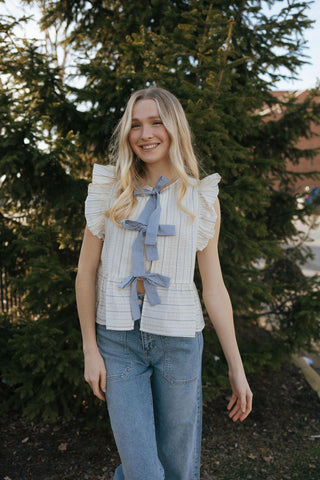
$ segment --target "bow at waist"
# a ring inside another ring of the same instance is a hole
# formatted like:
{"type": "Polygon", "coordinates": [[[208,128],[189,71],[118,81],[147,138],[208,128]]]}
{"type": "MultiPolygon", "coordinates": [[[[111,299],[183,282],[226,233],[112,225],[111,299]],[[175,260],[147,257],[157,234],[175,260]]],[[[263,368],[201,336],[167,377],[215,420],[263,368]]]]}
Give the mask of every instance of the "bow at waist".
{"type": "Polygon", "coordinates": [[[140,315],[139,300],[136,285],[137,287],[137,280],[139,279],[143,280],[146,294],[148,300],[151,305],[155,305],[161,303],[160,298],[156,289],[156,285],[157,286],[168,288],[170,280],[170,278],[166,276],[160,274],[154,273],[145,273],[141,276],[129,275],[119,286],[120,288],[124,288],[131,284],[130,302],[133,318],[134,321],[139,319],[140,315]]]}

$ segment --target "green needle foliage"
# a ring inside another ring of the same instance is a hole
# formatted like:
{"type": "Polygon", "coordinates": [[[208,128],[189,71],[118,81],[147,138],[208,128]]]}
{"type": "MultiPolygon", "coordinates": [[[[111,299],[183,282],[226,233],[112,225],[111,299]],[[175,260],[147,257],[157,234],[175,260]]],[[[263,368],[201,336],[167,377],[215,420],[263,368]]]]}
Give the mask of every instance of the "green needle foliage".
{"type": "MultiPolygon", "coordinates": [[[[320,335],[317,316],[320,304],[319,279],[304,277],[300,267],[311,253],[302,246],[294,246],[293,238],[299,237],[294,220],[308,221],[310,210],[297,208],[294,174],[287,169],[286,158],[297,164],[301,158],[313,159],[315,151],[298,149],[298,138],[311,136],[311,124],[319,122],[320,106],[315,100],[318,89],[311,90],[302,103],[280,101],[270,94],[280,78],[297,76],[300,66],[305,62],[303,33],[312,25],[306,14],[309,2],[265,1],[151,0],[127,1],[42,0],[42,29],[67,32],[56,45],[56,53],[63,52],[68,61],[62,65],[39,41],[17,39],[14,19],[3,18],[0,48],[0,63],[2,72],[0,114],[2,133],[0,144],[0,175],[2,183],[0,205],[0,260],[7,273],[10,291],[18,293],[21,299],[19,307],[2,315],[1,361],[5,407],[20,410],[30,416],[40,415],[53,419],[59,415],[72,416],[86,408],[95,416],[98,406],[84,383],[81,346],[73,286],[84,224],[83,205],[93,163],[107,163],[110,136],[132,91],[148,85],[162,86],[176,94],[185,108],[194,136],[194,143],[203,175],[217,171],[222,175],[221,190],[222,222],[220,252],[225,281],[232,298],[240,345],[247,371],[257,371],[268,366],[277,367],[293,352],[310,346],[320,335]],[[282,112],[281,119],[266,122],[259,112],[276,105],[282,112]]],[[[204,383],[207,399],[225,383],[226,366],[215,335],[212,328],[207,327],[204,362],[204,383]]]]}

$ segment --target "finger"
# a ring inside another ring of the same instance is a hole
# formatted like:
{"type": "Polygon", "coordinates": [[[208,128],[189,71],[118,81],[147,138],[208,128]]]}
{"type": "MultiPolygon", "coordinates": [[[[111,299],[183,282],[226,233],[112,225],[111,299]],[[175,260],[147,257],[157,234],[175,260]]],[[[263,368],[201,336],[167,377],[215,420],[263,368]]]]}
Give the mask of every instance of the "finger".
{"type": "Polygon", "coordinates": [[[246,411],[248,412],[241,414],[241,416],[239,418],[240,422],[242,422],[247,418],[250,413],[250,411],[246,411]]]}
{"type": "Polygon", "coordinates": [[[95,395],[96,397],[105,402],[106,401],[105,396],[106,395],[102,394],[104,393],[99,390],[95,395]]]}
{"type": "MultiPolygon", "coordinates": [[[[238,412],[240,408],[239,400],[235,397],[235,401],[233,401],[230,407],[229,418],[234,417],[238,412]]],[[[230,405],[229,403],[228,407],[230,405]]]]}
{"type": "Polygon", "coordinates": [[[233,421],[237,421],[240,417],[242,413],[241,410],[237,404],[231,411],[229,414],[229,416],[233,421]]]}
{"type": "Polygon", "coordinates": [[[235,394],[234,397],[235,397],[234,402],[230,405],[229,403],[231,409],[231,406],[234,406],[234,409],[231,411],[234,413],[239,412],[244,413],[246,410],[247,401],[246,400],[246,395],[244,394],[239,395],[239,397],[238,398],[235,394]]]}
{"type": "Polygon", "coordinates": [[[106,391],[106,372],[104,372],[106,371],[102,372],[101,377],[100,386],[103,393],[107,392],[106,391]]]}
{"type": "Polygon", "coordinates": [[[95,396],[101,400],[105,401],[105,396],[104,392],[102,392],[98,384],[98,382],[93,389],[93,392],[95,396]]]}
{"type": "Polygon", "coordinates": [[[247,408],[247,398],[245,393],[241,395],[240,403],[241,407],[241,410],[243,414],[246,412],[247,408]]]}
{"type": "Polygon", "coordinates": [[[250,412],[250,410],[248,411],[247,399],[245,394],[244,394],[239,398],[237,398],[237,402],[234,404],[232,409],[229,414],[229,417],[234,421],[241,419],[244,415],[244,419],[250,412]]]}
{"type": "Polygon", "coordinates": [[[244,412],[243,410],[243,406],[236,412],[234,412],[234,416],[232,417],[233,421],[235,421],[240,420],[241,422],[245,420],[248,416],[252,410],[252,395],[251,391],[250,391],[245,398],[246,398],[246,403],[244,412]]]}
{"type": "Polygon", "coordinates": [[[253,396],[251,390],[247,395],[247,402],[246,411],[241,415],[240,420],[241,421],[245,420],[252,410],[252,402],[253,396]]]}
{"type": "Polygon", "coordinates": [[[106,401],[105,392],[106,394],[106,372],[101,374],[100,385],[100,394],[99,399],[100,398],[104,401],[106,401]]]}
{"type": "Polygon", "coordinates": [[[246,411],[247,412],[241,413],[241,415],[239,416],[239,420],[242,422],[247,418],[251,411],[252,410],[248,408],[246,411]]]}
{"type": "Polygon", "coordinates": [[[88,383],[92,390],[94,395],[98,398],[102,400],[105,400],[105,396],[103,392],[100,389],[98,380],[94,380],[90,378],[86,377],[85,378],[86,382],[88,383]]]}
{"type": "Polygon", "coordinates": [[[244,413],[239,409],[232,418],[233,423],[234,422],[237,422],[238,420],[242,421],[247,417],[250,412],[249,411],[244,413]]]}
{"type": "Polygon", "coordinates": [[[237,400],[237,396],[234,394],[232,394],[232,396],[228,404],[227,409],[230,410],[234,404],[235,404],[237,400]]]}

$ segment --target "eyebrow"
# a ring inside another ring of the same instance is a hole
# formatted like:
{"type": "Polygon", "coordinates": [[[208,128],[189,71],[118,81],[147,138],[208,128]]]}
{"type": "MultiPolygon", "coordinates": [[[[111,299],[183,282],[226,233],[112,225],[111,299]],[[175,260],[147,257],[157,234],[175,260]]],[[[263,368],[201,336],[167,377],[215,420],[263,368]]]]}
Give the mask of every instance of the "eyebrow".
{"type": "MultiPolygon", "coordinates": [[[[161,118],[158,114],[157,116],[152,116],[146,118],[148,119],[161,119],[161,118]]],[[[140,119],[136,118],[132,118],[132,121],[140,121],[140,119]]]]}

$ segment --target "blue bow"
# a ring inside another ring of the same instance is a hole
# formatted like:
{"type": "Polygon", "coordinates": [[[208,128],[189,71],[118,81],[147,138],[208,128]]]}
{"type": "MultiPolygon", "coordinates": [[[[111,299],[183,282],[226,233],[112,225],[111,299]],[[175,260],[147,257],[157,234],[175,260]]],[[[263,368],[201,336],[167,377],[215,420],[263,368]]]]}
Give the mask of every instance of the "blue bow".
{"type": "Polygon", "coordinates": [[[134,275],[131,275],[124,280],[118,287],[123,288],[131,284],[130,302],[133,319],[134,321],[140,319],[141,315],[140,316],[139,300],[136,286],[138,278],[143,280],[145,290],[148,300],[151,305],[155,305],[161,303],[160,299],[155,286],[159,286],[163,287],[168,288],[170,280],[170,278],[160,274],[154,273],[145,273],[138,277],[134,275]]]}
{"type": "MultiPolygon", "coordinates": [[[[155,186],[152,190],[143,189],[143,194],[150,196],[150,197],[143,211],[137,220],[140,222],[147,225],[145,237],[145,245],[155,246],[157,242],[158,225],[159,225],[161,211],[160,198],[160,189],[164,186],[171,181],[167,177],[161,176],[155,186]]],[[[142,195],[142,193],[138,191],[134,191],[136,196],[142,195]]]]}
{"type": "MultiPolygon", "coordinates": [[[[137,268],[140,272],[140,264],[142,260],[142,267],[143,265],[143,236],[146,235],[147,230],[148,226],[145,224],[138,221],[126,219],[126,220],[121,221],[122,226],[129,230],[135,230],[139,232],[139,233],[133,244],[133,264],[135,263],[135,257],[139,259],[139,265],[137,265],[137,268]]],[[[158,225],[157,228],[156,236],[175,236],[175,225],[158,225]]],[[[159,258],[157,246],[157,243],[150,245],[145,242],[146,250],[146,254],[147,260],[151,261],[160,259],[159,258]]],[[[133,271],[136,271],[134,265],[133,267],[133,271]]]]}

